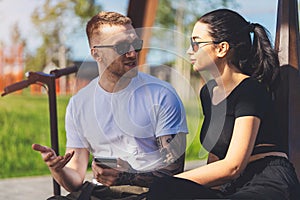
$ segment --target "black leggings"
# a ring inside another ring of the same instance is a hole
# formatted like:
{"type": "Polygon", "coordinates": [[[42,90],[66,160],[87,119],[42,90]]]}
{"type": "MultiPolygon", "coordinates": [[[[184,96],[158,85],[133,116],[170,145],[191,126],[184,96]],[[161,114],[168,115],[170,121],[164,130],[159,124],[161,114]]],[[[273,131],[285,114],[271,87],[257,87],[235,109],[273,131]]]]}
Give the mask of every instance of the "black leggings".
{"type": "Polygon", "coordinates": [[[217,191],[214,191],[194,182],[184,179],[172,177],[165,177],[163,178],[157,179],[154,182],[150,187],[149,192],[147,198],[147,200],[159,200],[188,199],[205,198],[216,199],[221,197],[217,195],[217,191]]]}
{"type": "Polygon", "coordinates": [[[299,192],[299,182],[292,164],[285,158],[270,156],[253,162],[249,164],[240,177],[229,183],[222,186],[222,190],[213,190],[191,181],[183,179],[172,177],[157,179],[150,187],[147,200],[151,200],[192,199],[240,199],[283,200],[300,199],[299,192]]]}

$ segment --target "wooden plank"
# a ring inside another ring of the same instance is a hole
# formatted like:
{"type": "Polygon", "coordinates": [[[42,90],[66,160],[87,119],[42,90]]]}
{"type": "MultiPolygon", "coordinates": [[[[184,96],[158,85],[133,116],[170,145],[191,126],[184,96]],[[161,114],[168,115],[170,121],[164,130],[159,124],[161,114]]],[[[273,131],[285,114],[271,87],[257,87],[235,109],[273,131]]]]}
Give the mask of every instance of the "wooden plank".
{"type": "Polygon", "coordinates": [[[130,0],[128,8],[127,16],[131,18],[134,26],[140,34],[139,33],[140,37],[144,40],[144,48],[139,54],[139,61],[140,71],[146,71],[144,70],[146,69],[141,66],[146,63],[146,57],[148,52],[149,44],[151,36],[151,26],[152,28],[155,20],[156,12],[158,4],[158,0],[130,0]]]}
{"type": "Polygon", "coordinates": [[[281,82],[279,87],[276,92],[277,100],[277,109],[280,125],[280,133],[284,142],[289,155],[289,158],[294,165],[299,178],[300,172],[300,123],[297,121],[300,120],[300,88],[299,65],[299,33],[298,10],[298,5],[297,0],[278,0],[278,6],[276,34],[275,47],[278,51],[281,68],[281,82]]]}
{"type": "Polygon", "coordinates": [[[128,7],[127,16],[131,18],[133,25],[135,28],[139,28],[143,27],[144,18],[145,12],[144,12],[146,7],[147,1],[148,0],[130,0],[129,3],[128,7]]]}

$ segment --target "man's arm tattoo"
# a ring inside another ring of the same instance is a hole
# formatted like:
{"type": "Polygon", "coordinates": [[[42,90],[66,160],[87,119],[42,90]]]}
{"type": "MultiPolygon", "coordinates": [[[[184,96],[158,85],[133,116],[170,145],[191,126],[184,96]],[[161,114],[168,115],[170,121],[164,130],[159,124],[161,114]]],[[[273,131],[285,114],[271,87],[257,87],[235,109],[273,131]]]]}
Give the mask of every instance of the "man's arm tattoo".
{"type": "Polygon", "coordinates": [[[119,179],[118,184],[126,184],[142,186],[147,187],[152,183],[155,178],[159,177],[172,176],[179,173],[183,171],[184,167],[185,154],[186,140],[186,136],[183,132],[175,135],[168,135],[157,138],[157,143],[162,159],[162,163],[161,167],[151,172],[140,173],[136,171],[134,172],[125,172],[121,173],[119,179]]]}

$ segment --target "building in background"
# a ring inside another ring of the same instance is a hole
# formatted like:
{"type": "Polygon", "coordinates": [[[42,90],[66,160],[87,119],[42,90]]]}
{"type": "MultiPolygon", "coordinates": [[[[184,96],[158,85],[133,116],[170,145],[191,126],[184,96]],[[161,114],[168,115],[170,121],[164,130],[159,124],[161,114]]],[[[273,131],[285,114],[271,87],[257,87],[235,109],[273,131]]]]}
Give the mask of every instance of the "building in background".
{"type": "Polygon", "coordinates": [[[3,91],[5,87],[13,83],[23,80],[24,74],[24,70],[25,66],[24,61],[24,56],[23,51],[24,47],[23,44],[19,44],[9,47],[3,46],[5,45],[0,45],[0,91],[3,91]]]}

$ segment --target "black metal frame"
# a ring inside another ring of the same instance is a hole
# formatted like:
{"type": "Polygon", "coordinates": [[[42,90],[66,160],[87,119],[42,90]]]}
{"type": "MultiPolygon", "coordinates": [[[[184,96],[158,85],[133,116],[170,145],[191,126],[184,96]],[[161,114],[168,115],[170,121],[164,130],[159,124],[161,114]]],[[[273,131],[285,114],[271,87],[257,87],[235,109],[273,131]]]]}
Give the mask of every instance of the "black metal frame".
{"type": "MultiPolygon", "coordinates": [[[[62,76],[77,72],[78,70],[79,69],[75,66],[71,66],[73,67],[62,68],[64,69],[54,70],[49,73],[51,74],[47,74],[42,72],[28,72],[27,75],[27,80],[25,80],[15,83],[4,88],[4,93],[1,94],[1,96],[4,96],[8,94],[25,88],[32,84],[39,83],[45,84],[47,86],[48,90],[49,106],[50,120],[51,146],[52,148],[56,153],[58,156],[59,154],[58,135],[57,120],[57,114],[56,91],[56,86],[55,79],[56,79],[62,76]]],[[[54,195],[60,195],[61,191],[60,185],[53,179],[53,183],[54,195]]]]}

